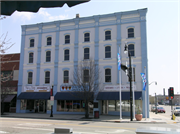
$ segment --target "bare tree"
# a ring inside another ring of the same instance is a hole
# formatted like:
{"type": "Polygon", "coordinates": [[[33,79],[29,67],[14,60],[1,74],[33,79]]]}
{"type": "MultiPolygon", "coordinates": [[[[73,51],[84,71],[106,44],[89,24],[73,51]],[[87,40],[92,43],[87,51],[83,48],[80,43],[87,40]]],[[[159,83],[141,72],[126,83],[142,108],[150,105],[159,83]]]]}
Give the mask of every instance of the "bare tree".
{"type": "Polygon", "coordinates": [[[89,118],[88,103],[96,98],[97,94],[100,90],[100,81],[99,77],[100,71],[97,65],[92,59],[88,60],[85,60],[80,62],[76,68],[75,66],[75,69],[73,73],[73,78],[69,80],[72,84],[72,91],[74,91],[76,93],[75,96],[81,99],[85,102],[85,118],[89,118]]]}

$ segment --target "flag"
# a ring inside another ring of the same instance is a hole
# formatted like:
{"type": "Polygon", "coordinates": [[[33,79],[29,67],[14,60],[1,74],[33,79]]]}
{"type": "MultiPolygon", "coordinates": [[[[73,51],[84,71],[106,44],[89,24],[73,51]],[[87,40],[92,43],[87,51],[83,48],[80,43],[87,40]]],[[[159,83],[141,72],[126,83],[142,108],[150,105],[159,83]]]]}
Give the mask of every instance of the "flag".
{"type": "Polygon", "coordinates": [[[145,73],[141,73],[141,75],[143,83],[143,89],[145,92],[146,84],[146,78],[145,73]]]}
{"type": "Polygon", "coordinates": [[[118,70],[121,70],[121,63],[120,54],[119,53],[117,54],[118,58],[118,70]]]}

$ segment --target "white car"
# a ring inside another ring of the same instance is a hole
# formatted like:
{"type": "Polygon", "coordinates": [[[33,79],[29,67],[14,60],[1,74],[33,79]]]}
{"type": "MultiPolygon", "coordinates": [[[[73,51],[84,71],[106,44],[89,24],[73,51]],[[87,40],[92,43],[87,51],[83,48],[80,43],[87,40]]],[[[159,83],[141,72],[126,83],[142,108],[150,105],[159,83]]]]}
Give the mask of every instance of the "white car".
{"type": "Polygon", "coordinates": [[[180,115],[180,107],[174,107],[174,114],[175,116],[180,115]]]}

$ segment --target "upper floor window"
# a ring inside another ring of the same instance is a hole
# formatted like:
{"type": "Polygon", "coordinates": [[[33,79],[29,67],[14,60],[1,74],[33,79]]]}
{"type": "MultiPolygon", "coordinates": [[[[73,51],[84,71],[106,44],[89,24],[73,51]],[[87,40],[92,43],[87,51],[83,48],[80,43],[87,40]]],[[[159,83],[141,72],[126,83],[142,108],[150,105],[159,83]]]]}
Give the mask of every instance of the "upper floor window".
{"type": "Polygon", "coordinates": [[[134,44],[129,44],[128,47],[128,51],[130,52],[131,56],[135,56],[134,49],[134,44]]]}
{"type": "Polygon", "coordinates": [[[30,39],[30,47],[34,47],[34,39],[30,39]]]}
{"type": "Polygon", "coordinates": [[[34,54],[33,53],[29,53],[29,63],[33,63],[33,56],[34,54]]]}
{"type": "Polygon", "coordinates": [[[49,37],[47,39],[47,45],[51,45],[52,41],[52,39],[53,38],[49,37]]]}
{"type": "Polygon", "coordinates": [[[69,60],[69,50],[67,49],[68,50],[64,50],[64,59],[65,61],[69,60]]]}
{"type": "Polygon", "coordinates": [[[84,79],[83,77],[84,83],[90,82],[89,81],[89,70],[84,70],[84,79]]]}
{"type": "Polygon", "coordinates": [[[106,46],[105,49],[105,58],[111,58],[111,46],[106,46]]]}
{"type": "Polygon", "coordinates": [[[84,59],[89,59],[89,48],[85,48],[84,51],[84,59]]]}
{"type": "MultiPolygon", "coordinates": [[[[135,81],[135,69],[136,68],[132,67],[132,81],[135,81]]],[[[130,78],[129,81],[130,83],[130,78]]]]}
{"type": "Polygon", "coordinates": [[[46,62],[50,62],[51,60],[51,51],[47,51],[46,54],[46,62]]]}
{"type": "Polygon", "coordinates": [[[28,72],[28,84],[32,84],[33,73],[32,72],[28,72]]]}
{"type": "Polygon", "coordinates": [[[70,42],[70,35],[65,35],[65,44],[69,44],[70,42]]]}
{"type": "Polygon", "coordinates": [[[84,36],[84,42],[89,42],[90,40],[90,33],[85,33],[84,36]]]}
{"type": "Polygon", "coordinates": [[[128,38],[130,38],[134,37],[134,28],[129,28],[128,31],[128,38]]]}
{"type": "Polygon", "coordinates": [[[64,71],[64,83],[69,83],[69,71],[65,70],[67,71],[64,71]]]}
{"type": "Polygon", "coordinates": [[[51,83],[50,82],[50,73],[51,72],[47,71],[45,73],[45,84],[51,83]]]}
{"type": "Polygon", "coordinates": [[[105,31],[105,40],[111,40],[111,31],[105,31]]]}
{"type": "Polygon", "coordinates": [[[105,69],[105,82],[111,82],[111,69],[105,69]]]}

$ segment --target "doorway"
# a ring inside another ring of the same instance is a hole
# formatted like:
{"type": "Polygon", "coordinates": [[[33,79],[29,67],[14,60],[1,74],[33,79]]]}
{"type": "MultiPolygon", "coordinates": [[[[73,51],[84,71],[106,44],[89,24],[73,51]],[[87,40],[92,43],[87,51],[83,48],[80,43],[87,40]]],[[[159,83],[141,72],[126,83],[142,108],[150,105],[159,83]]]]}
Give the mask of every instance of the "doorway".
{"type": "Polygon", "coordinates": [[[46,112],[46,108],[45,110],[46,106],[45,100],[39,100],[39,112],[44,112],[42,113],[46,112]]]}
{"type": "Polygon", "coordinates": [[[108,106],[107,108],[108,104],[107,105],[108,101],[106,100],[102,100],[102,114],[108,114],[108,108],[107,110],[108,106]]]}

